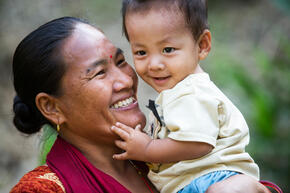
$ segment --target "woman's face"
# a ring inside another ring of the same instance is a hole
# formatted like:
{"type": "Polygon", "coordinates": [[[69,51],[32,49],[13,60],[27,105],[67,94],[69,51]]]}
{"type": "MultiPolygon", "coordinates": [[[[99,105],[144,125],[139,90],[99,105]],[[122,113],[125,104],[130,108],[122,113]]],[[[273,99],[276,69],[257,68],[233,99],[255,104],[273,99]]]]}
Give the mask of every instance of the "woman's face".
{"type": "Polygon", "coordinates": [[[104,35],[104,34],[93,27],[85,24],[77,24],[76,28],[71,37],[66,40],[62,48],[62,54],[66,67],[66,72],[61,83],[61,87],[62,95],[58,97],[59,103],[59,107],[66,119],[61,126],[63,134],[67,136],[81,137],[103,143],[106,141],[111,142],[117,137],[111,132],[110,127],[118,121],[133,127],[139,124],[145,125],[145,117],[139,108],[136,96],[138,80],[136,74],[130,65],[126,62],[122,51],[114,46],[104,35]]]}

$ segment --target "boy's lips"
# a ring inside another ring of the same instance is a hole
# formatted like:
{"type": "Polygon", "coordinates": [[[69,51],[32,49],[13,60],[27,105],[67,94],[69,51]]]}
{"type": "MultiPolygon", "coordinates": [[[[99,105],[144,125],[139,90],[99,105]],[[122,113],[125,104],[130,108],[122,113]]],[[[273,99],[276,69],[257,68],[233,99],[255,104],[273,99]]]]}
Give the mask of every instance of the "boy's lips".
{"type": "Polygon", "coordinates": [[[164,86],[164,83],[165,85],[171,76],[166,76],[164,77],[151,77],[154,83],[159,86],[164,86]]]}

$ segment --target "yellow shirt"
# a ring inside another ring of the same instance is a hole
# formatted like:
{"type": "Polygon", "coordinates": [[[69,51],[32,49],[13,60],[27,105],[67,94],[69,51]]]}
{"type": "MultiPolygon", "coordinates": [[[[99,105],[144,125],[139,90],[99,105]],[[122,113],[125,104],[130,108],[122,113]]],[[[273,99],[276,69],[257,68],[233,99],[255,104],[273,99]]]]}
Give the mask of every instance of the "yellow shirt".
{"type": "Polygon", "coordinates": [[[182,161],[176,163],[164,164],[150,164],[150,169],[148,177],[161,193],[175,193],[187,185],[194,179],[210,172],[222,170],[229,170],[239,172],[253,177],[259,180],[259,169],[250,156],[245,150],[245,146],[249,144],[249,130],[245,120],[241,112],[232,103],[214,84],[206,73],[200,73],[196,74],[191,74],[173,88],[161,92],[155,101],[157,110],[162,122],[162,127],[152,113],[149,116],[149,126],[145,130],[152,138],[157,139],[169,138],[180,141],[190,141],[207,143],[215,147],[210,153],[198,159],[182,161]]]}

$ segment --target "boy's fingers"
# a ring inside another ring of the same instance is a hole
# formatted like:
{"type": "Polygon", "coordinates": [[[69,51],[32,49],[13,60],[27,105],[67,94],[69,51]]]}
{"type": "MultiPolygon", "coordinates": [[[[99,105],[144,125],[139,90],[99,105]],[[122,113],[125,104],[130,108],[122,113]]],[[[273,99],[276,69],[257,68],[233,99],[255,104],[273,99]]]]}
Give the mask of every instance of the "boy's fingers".
{"type": "Polygon", "coordinates": [[[120,154],[115,154],[113,155],[113,159],[120,160],[124,160],[129,159],[127,157],[127,153],[125,152],[120,154]]]}
{"type": "Polygon", "coordinates": [[[130,127],[127,127],[129,126],[123,124],[119,122],[116,122],[116,126],[125,131],[129,133],[131,133],[129,132],[133,129],[130,127]]]}
{"type": "Polygon", "coordinates": [[[122,140],[127,140],[129,136],[129,134],[125,131],[117,127],[113,126],[112,125],[111,129],[113,132],[120,136],[120,138],[124,139],[122,140]]]}
{"type": "Polygon", "coordinates": [[[124,150],[126,150],[126,142],[120,140],[116,140],[115,142],[116,146],[124,150]]]}
{"type": "Polygon", "coordinates": [[[142,132],[141,125],[142,124],[138,124],[135,128],[135,130],[142,132]]]}

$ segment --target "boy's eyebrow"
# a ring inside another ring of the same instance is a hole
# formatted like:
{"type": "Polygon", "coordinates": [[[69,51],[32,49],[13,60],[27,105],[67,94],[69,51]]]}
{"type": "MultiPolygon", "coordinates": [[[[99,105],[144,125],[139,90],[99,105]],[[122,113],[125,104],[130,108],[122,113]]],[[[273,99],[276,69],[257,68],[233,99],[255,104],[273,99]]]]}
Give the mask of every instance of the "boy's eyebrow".
{"type": "Polygon", "coordinates": [[[134,43],[131,45],[138,47],[144,47],[142,44],[138,43],[134,43]]]}
{"type": "MultiPolygon", "coordinates": [[[[167,37],[157,42],[157,44],[161,44],[170,42],[173,42],[171,41],[175,39],[171,37],[167,37]]],[[[139,43],[134,43],[131,45],[138,47],[146,47],[141,44],[139,43]]]]}
{"type": "Polygon", "coordinates": [[[163,39],[157,42],[157,43],[162,44],[163,43],[172,42],[170,41],[174,38],[168,37],[167,37],[163,39]]]}

